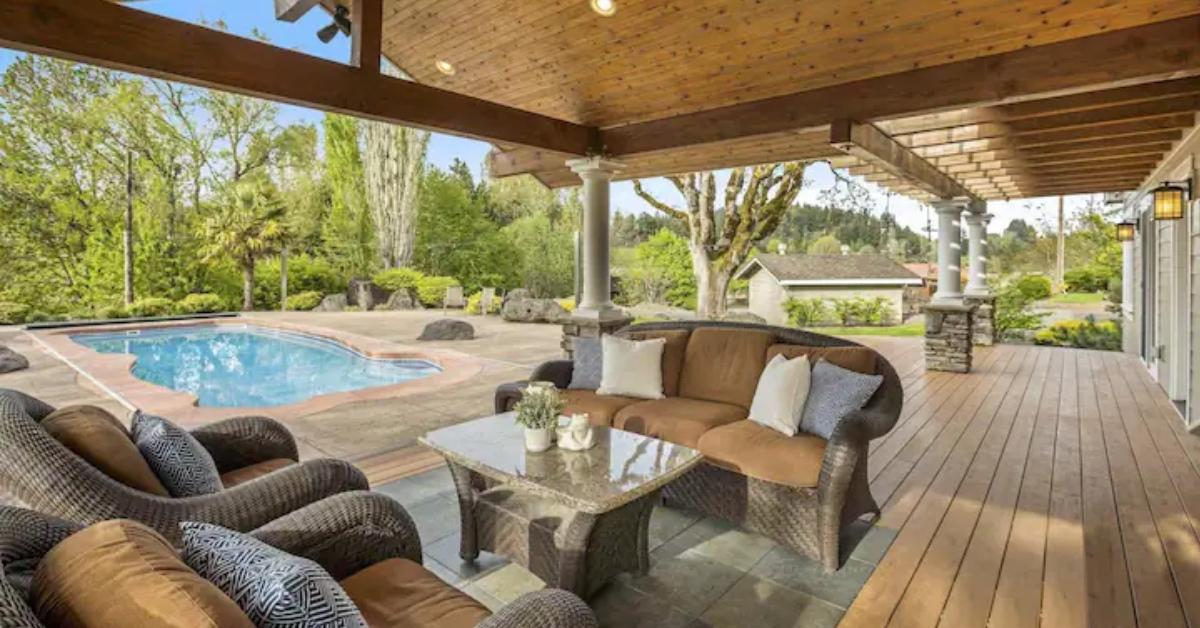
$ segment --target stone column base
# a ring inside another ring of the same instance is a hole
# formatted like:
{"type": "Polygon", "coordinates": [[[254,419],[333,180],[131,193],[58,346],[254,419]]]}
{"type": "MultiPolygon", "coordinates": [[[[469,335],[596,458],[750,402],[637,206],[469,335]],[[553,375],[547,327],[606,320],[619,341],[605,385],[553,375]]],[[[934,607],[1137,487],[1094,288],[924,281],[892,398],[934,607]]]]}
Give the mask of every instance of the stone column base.
{"type": "Polygon", "coordinates": [[[620,317],[607,317],[600,319],[593,317],[573,317],[563,325],[563,337],[560,345],[568,357],[572,357],[573,349],[573,341],[574,337],[594,338],[613,333],[631,324],[635,318],[623,312],[620,317]]]}
{"type": "Polygon", "coordinates": [[[973,306],[963,303],[931,303],[925,307],[925,361],[927,370],[966,373],[970,372],[972,364],[973,306]]]}
{"type": "Polygon", "coordinates": [[[996,343],[995,324],[995,306],[996,296],[992,294],[967,294],[964,298],[964,304],[976,306],[973,315],[973,344],[977,346],[990,346],[996,343]]]}

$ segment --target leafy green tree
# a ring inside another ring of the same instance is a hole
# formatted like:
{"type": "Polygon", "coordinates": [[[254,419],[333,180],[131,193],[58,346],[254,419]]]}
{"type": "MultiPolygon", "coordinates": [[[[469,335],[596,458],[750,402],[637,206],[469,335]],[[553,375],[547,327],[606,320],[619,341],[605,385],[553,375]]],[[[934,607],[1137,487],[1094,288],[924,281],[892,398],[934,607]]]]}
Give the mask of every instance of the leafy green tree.
{"type": "Polygon", "coordinates": [[[807,253],[811,255],[836,255],[841,254],[842,243],[835,237],[831,235],[823,235],[811,243],[807,249],[807,253]]]}
{"type": "Polygon", "coordinates": [[[428,170],[421,185],[421,195],[417,218],[416,245],[414,253],[415,267],[428,275],[453,277],[459,280],[470,294],[485,285],[511,286],[515,284],[518,253],[510,242],[488,218],[480,202],[473,199],[460,178],[434,167],[428,170]]]}
{"type": "Polygon", "coordinates": [[[544,298],[560,297],[574,293],[574,231],[566,225],[552,223],[549,216],[542,214],[531,214],[518,219],[503,229],[503,233],[511,242],[519,256],[516,273],[520,280],[521,287],[528,288],[536,296],[544,298]]]}
{"type": "MultiPolygon", "coordinates": [[[[692,270],[692,262],[687,240],[668,229],[664,228],[648,240],[636,247],[635,277],[642,281],[661,279],[661,298],[670,305],[694,310],[697,303],[697,282],[692,270]]],[[[648,301],[657,301],[652,294],[648,294],[648,301]]]]}
{"type": "Polygon", "coordinates": [[[208,243],[203,249],[205,262],[225,257],[231,258],[242,273],[242,308],[247,311],[252,310],[254,306],[255,268],[260,259],[276,253],[287,235],[285,225],[286,212],[277,192],[268,181],[250,181],[238,185],[231,191],[229,201],[205,221],[204,232],[208,243]]]}
{"type": "Polygon", "coordinates": [[[323,125],[325,134],[325,176],[330,198],[329,214],[322,228],[321,238],[323,250],[337,268],[351,276],[367,276],[377,260],[375,229],[367,201],[357,121],[353,118],[335,114],[326,114],[323,125]]]}

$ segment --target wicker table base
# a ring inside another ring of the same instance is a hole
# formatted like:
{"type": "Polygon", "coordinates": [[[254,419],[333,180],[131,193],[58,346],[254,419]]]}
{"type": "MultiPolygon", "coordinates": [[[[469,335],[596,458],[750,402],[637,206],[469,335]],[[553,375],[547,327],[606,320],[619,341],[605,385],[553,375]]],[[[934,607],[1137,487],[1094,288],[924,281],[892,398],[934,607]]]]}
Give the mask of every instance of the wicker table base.
{"type": "Polygon", "coordinates": [[[648,536],[650,515],[661,491],[653,491],[608,512],[592,514],[574,510],[562,503],[505,484],[490,486],[487,478],[451,461],[449,465],[458,493],[462,529],[460,555],[464,560],[474,561],[481,550],[495,553],[527,568],[551,587],[566,589],[586,599],[617,574],[628,571],[644,573],[649,569],[649,545],[648,536]]]}

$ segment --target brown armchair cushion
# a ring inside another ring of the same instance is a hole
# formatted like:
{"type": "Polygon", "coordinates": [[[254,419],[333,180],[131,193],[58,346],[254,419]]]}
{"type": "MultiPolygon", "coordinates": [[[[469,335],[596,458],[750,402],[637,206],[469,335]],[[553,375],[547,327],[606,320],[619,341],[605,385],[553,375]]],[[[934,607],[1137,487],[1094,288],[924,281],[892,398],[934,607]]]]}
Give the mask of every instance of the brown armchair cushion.
{"type": "Polygon", "coordinates": [[[616,428],[649,436],[690,447],[696,447],[698,441],[704,433],[716,427],[745,419],[747,415],[747,409],[736,405],[679,397],[670,397],[660,400],[642,401],[622,409],[617,413],[613,424],[616,428]]]}
{"type": "Polygon", "coordinates": [[[678,396],[680,377],[683,368],[684,358],[690,334],[690,330],[661,330],[631,331],[624,335],[630,339],[638,341],[661,338],[667,340],[663,351],[662,362],[663,392],[666,397],[678,396]]]}
{"type": "Polygon", "coordinates": [[[820,347],[800,345],[780,344],[774,344],[767,349],[766,358],[768,362],[777,355],[782,355],[787,359],[792,359],[804,355],[808,355],[810,363],[815,364],[821,358],[833,364],[846,369],[869,375],[877,374],[877,353],[872,349],[865,347],[820,347]]]}
{"type": "Polygon", "coordinates": [[[612,395],[598,395],[595,391],[585,390],[569,389],[560,391],[566,403],[562,414],[567,415],[579,413],[588,415],[591,424],[601,426],[611,426],[618,411],[630,405],[644,401],[636,398],[612,395]]]}
{"type": "Polygon", "coordinates": [[[369,626],[384,628],[474,628],[491,614],[488,609],[472,598],[444,582],[420,565],[409,560],[396,558],[377,563],[341,581],[341,585],[362,613],[369,626]]]}
{"type": "Polygon", "coordinates": [[[113,479],[127,486],[151,494],[167,497],[169,493],[148,465],[122,423],[105,410],[96,406],[80,405],[60,408],[43,419],[40,424],[49,434],[77,455],[113,479]]]}
{"type": "Polygon", "coordinates": [[[751,404],[759,377],[764,369],[766,349],[772,343],[774,336],[768,331],[752,329],[702,328],[693,331],[687,345],[680,382],[679,395],[688,398],[737,405],[747,409],[751,404]]]}
{"type": "Polygon", "coordinates": [[[268,460],[224,473],[220,477],[223,487],[227,489],[259,478],[297,463],[289,459],[280,458],[268,460]]]}
{"type": "Polygon", "coordinates": [[[125,628],[135,626],[175,627],[252,628],[252,623],[233,600],[189,568],[165,539],[144,525],[128,520],[112,520],[90,526],[61,542],[42,559],[34,576],[31,601],[36,613],[47,626],[78,628],[125,628]]]}
{"type": "Polygon", "coordinates": [[[751,421],[741,421],[707,431],[699,440],[698,448],[710,461],[753,478],[801,488],[816,487],[818,483],[826,444],[824,439],[803,433],[790,437],[773,429],[751,421]]]}

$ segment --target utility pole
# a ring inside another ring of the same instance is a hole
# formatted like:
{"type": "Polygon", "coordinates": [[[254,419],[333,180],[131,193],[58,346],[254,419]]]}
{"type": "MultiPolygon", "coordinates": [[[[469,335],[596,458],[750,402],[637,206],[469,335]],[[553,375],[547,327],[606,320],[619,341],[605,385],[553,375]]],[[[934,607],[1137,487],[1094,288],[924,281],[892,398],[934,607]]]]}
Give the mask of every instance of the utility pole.
{"type": "Polygon", "coordinates": [[[1057,231],[1057,249],[1055,275],[1055,292],[1061,292],[1064,287],[1065,265],[1065,230],[1064,197],[1059,195],[1058,200],[1057,231]]]}
{"type": "Polygon", "coordinates": [[[133,239],[134,172],[133,167],[133,150],[127,150],[126,170],[126,205],[124,219],[124,231],[123,235],[124,253],[124,304],[128,307],[134,302],[134,262],[133,239]]]}

